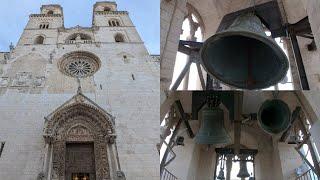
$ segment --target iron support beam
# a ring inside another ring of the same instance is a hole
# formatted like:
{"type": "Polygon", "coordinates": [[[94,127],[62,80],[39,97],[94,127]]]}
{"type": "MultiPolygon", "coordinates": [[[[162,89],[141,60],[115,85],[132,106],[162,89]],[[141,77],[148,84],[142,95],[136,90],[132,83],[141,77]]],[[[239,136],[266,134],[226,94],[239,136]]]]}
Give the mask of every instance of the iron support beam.
{"type": "MultiPolygon", "coordinates": [[[[295,149],[303,160],[305,161],[303,162],[307,162],[306,163],[316,175],[317,173],[315,169],[305,156],[301,153],[299,149],[295,148],[295,149]]],[[[317,176],[319,177],[318,174],[317,176]]]]}
{"type": "Polygon", "coordinates": [[[205,90],[206,88],[206,87],[203,75],[202,70],[200,64],[200,62],[196,62],[196,66],[197,66],[198,73],[200,80],[202,89],[205,90]]]}
{"type": "Polygon", "coordinates": [[[176,125],[171,137],[166,150],[160,164],[160,176],[162,175],[166,162],[169,152],[170,151],[169,148],[172,147],[173,143],[174,143],[174,139],[178,133],[179,130],[182,122],[183,121],[182,118],[180,118],[176,125]]]}
{"type": "Polygon", "coordinates": [[[185,76],[186,74],[189,70],[192,63],[193,62],[189,60],[178,77],[171,89],[172,91],[176,91],[179,86],[181,83],[181,82],[185,76]]]}
{"type": "Polygon", "coordinates": [[[301,107],[300,106],[296,107],[291,116],[291,121],[289,125],[289,126],[285,132],[284,131],[280,139],[280,142],[285,142],[287,139],[290,133],[291,129],[292,128],[294,123],[298,117],[299,114],[301,110],[301,107]]]}
{"type": "Polygon", "coordinates": [[[180,100],[177,100],[174,104],[175,109],[176,109],[183,121],[187,129],[187,132],[190,138],[193,138],[195,136],[188,121],[187,115],[184,111],[181,103],[180,100]]]}
{"type": "Polygon", "coordinates": [[[303,62],[299,46],[297,39],[297,38],[294,32],[290,31],[289,32],[289,33],[293,49],[296,62],[299,74],[302,87],[303,90],[310,90],[308,81],[303,62]]]}

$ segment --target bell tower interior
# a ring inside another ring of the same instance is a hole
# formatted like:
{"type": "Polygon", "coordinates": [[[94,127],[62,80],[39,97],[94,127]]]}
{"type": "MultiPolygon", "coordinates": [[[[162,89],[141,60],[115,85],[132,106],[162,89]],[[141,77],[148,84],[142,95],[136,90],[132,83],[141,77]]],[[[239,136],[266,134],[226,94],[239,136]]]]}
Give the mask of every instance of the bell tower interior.
{"type": "Polygon", "coordinates": [[[162,2],[162,13],[166,14],[165,9],[172,8],[176,11],[170,11],[177,21],[170,17],[162,19],[163,32],[161,48],[165,56],[161,72],[161,85],[164,89],[173,90],[245,90],[249,89],[264,90],[316,90],[320,83],[315,82],[314,78],[320,71],[306,67],[312,64],[318,56],[317,41],[318,28],[313,28],[319,24],[315,19],[312,9],[308,10],[313,2],[305,2],[313,0],[297,1],[256,1],[240,0],[236,3],[229,1],[216,0],[208,5],[204,2],[199,4],[193,0],[189,0],[176,8],[168,3],[162,2]],[[236,44],[250,44],[250,42],[240,42],[245,39],[250,40],[248,32],[251,32],[251,40],[255,40],[253,48],[242,46],[236,47],[236,44]],[[247,13],[255,16],[256,20],[241,18],[247,13]],[[251,58],[245,57],[245,53],[252,49],[251,58]],[[215,43],[223,43],[222,38],[230,41],[220,46],[215,43]],[[250,62],[243,59],[260,59],[250,62]],[[236,37],[244,37],[231,42],[236,37]],[[193,59],[188,64],[188,58],[193,59]],[[232,56],[238,57],[234,61],[232,56]],[[252,39],[256,34],[258,38],[252,39]]]}
{"type": "MultiPolygon", "coordinates": [[[[255,179],[290,179],[290,177],[317,177],[317,170],[313,171],[308,164],[318,162],[319,139],[317,130],[319,122],[314,115],[317,105],[313,104],[319,97],[316,92],[260,91],[254,92],[244,91],[178,91],[170,94],[169,99],[174,99],[170,106],[166,106],[166,112],[162,108],[161,119],[161,131],[159,148],[160,154],[160,172],[162,180],[168,177],[175,179],[225,179],[229,180],[238,179],[250,180],[255,179]],[[312,137],[310,141],[307,136],[312,137]],[[308,141],[310,143],[302,143],[308,141]]],[[[315,168],[320,167],[315,164],[315,168]]]]}

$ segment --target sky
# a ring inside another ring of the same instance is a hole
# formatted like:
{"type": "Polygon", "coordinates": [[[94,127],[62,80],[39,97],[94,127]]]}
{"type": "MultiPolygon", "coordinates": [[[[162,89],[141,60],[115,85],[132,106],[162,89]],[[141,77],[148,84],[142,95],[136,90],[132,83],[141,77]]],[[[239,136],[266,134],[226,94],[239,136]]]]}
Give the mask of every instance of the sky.
{"type": "MultiPolygon", "coordinates": [[[[59,4],[63,7],[64,13],[64,23],[66,28],[78,25],[86,27],[91,27],[92,21],[92,15],[93,5],[100,0],[1,0],[0,13],[0,51],[8,51],[11,41],[15,46],[18,41],[29,18],[29,14],[35,14],[40,13],[40,6],[46,4],[59,4]]],[[[146,46],[150,54],[160,54],[160,0],[114,0],[118,5],[118,10],[123,10],[128,11],[131,18],[146,46]]]]}

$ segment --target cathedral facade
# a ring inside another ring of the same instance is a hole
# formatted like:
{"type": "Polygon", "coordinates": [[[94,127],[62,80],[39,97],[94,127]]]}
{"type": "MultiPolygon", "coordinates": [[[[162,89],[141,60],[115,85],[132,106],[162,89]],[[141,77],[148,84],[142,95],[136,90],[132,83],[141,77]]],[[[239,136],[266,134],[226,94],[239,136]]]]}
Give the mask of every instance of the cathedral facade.
{"type": "Polygon", "coordinates": [[[1,143],[0,152],[0,179],[11,180],[23,180],[46,179],[50,180],[79,179],[93,180],[130,179],[159,179],[159,166],[156,145],[159,135],[158,130],[159,108],[159,65],[158,58],[150,56],[127,12],[118,10],[115,2],[97,2],[93,8],[93,14],[92,27],[80,27],[64,28],[64,21],[63,8],[59,5],[42,5],[40,14],[30,14],[28,22],[16,46],[10,46],[10,52],[0,53],[0,139],[1,143]]]}

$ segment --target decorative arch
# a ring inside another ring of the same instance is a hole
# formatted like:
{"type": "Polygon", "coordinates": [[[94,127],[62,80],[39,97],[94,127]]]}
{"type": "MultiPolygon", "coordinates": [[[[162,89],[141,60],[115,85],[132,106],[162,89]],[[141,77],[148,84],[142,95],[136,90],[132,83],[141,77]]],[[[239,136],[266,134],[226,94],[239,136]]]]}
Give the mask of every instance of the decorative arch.
{"type": "Polygon", "coordinates": [[[84,125],[90,130],[94,130],[93,135],[97,135],[99,134],[104,136],[104,137],[115,134],[115,131],[111,116],[95,107],[84,103],[76,103],[65,107],[59,111],[55,112],[46,125],[45,129],[45,133],[53,137],[60,138],[66,138],[67,132],[62,133],[61,128],[68,130],[76,123],[84,125]]]}
{"type": "MultiPolygon", "coordinates": [[[[45,141],[51,145],[52,151],[52,174],[47,174],[54,180],[67,179],[71,179],[71,172],[68,171],[68,162],[67,153],[69,144],[92,144],[94,157],[94,164],[95,170],[92,176],[96,179],[112,179],[112,172],[117,168],[115,164],[116,158],[114,154],[114,147],[115,137],[114,118],[109,114],[88,98],[80,93],[79,93],[56,110],[47,117],[46,118],[44,130],[44,135],[45,141]]],[[[46,162],[50,164],[50,161],[46,162]]]]}
{"type": "Polygon", "coordinates": [[[118,33],[114,36],[115,42],[119,42],[117,43],[121,42],[125,42],[125,39],[123,34],[119,33],[118,33]]]}
{"type": "Polygon", "coordinates": [[[34,41],[34,44],[44,44],[44,40],[45,40],[44,36],[40,35],[36,37],[34,41]]]}
{"type": "Polygon", "coordinates": [[[192,19],[192,14],[197,21],[198,22],[194,22],[194,20],[193,20],[190,22],[197,23],[198,25],[198,27],[200,27],[202,35],[203,36],[204,36],[205,26],[205,25],[200,14],[196,8],[189,3],[188,2],[186,6],[188,11],[188,12],[185,18],[186,19],[191,17],[192,19]]]}

